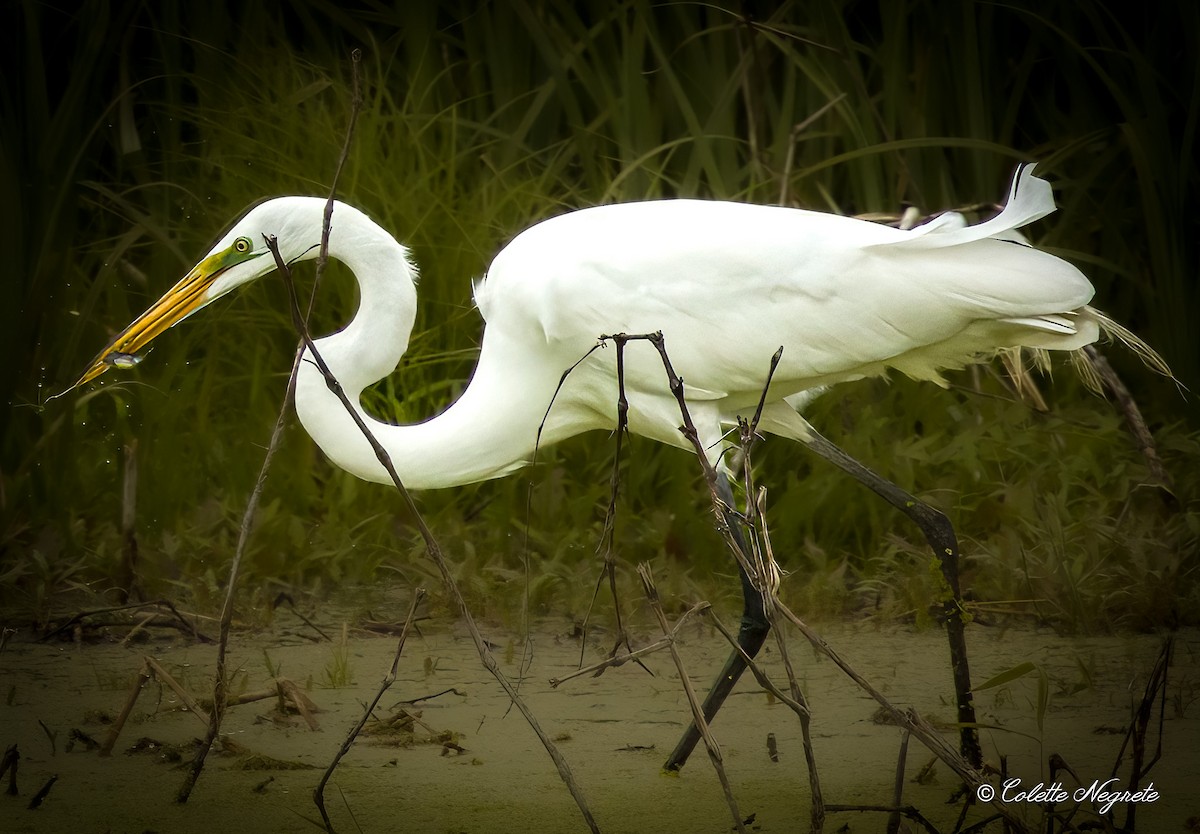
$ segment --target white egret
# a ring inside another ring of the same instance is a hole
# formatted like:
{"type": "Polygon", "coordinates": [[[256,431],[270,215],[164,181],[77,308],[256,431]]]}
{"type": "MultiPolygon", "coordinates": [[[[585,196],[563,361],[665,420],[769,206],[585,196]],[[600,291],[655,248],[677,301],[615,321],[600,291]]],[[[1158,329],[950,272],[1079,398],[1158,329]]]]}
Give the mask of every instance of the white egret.
{"type": "MultiPolygon", "coordinates": [[[[630,203],[583,209],[544,221],[521,233],[498,254],[475,290],[475,301],[486,323],[477,368],[461,397],[442,414],[416,425],[389,425],[362,414],[410,489],[443,488],[504,476],[530,462],[544,416],[543,446],[589,430],[616,428],[615,351],[593,351],[558,387],[564,371],[589,352],[601,334],[662,332],[670,359],[686,384],[687,405],[713,465],[722,473],[725,430],[757,406],[771,356],[783,346],[758,428],[802,442],[845,468],[914,518],[912,497],[846,458],[813,431],[793,406],[821,387],[898,370],[914,378],[943,382],[940,372],[984,359],[1007,347],[1074,351],[1095,341],[1109,320],[1088,305],[1094,288],[1074,265],[1028,245],[1015,230],[1055,210],[1050,186],[1027,166],[1018,171],[1002,212],[976,226],[949,212],[911,231],[820,212],[739,203],[681,199],[630,203]]],[[[353,270],[360,287],[359,309],[346,328],[315,343],[353,404],[365,388],[393,372],[406,349],[417,309],[416,272],[407,249],[361,211],[339,202],[333,210],[329,252],[353,270]]],[[[317,256],[325,199],[281,196],[250,210],[182,280],[100,352],[77,386],[130,359],[173,324],[238,287],[276,269],[263,235],[275,235],[282,257],[289,262],[317,256]]],[[[389,482],[386,472],[311,360],[301,363],[295,405],[305,429],[334,463],[364,480],[389,482]]],[[[630,432],[684,448],[678,410],[654,350],[627,350],[624,373],[630,432]]],[[[767,630],[745,580],[748,600],[742,637],[753,655],[767,630]]],[[[954,536],[943,516],[932,510],[921,526],[936,549],[954,536]]],[[[730,688],[741,670],[727,668],[721,677],[730,688]]]]}

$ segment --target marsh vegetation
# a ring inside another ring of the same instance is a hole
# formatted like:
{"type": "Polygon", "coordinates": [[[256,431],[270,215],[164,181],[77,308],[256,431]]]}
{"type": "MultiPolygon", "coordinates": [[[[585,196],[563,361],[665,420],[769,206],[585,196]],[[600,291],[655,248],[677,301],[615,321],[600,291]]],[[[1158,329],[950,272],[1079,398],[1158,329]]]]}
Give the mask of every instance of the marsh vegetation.
{"type": "MultiPolygon", "coordinates": [[[[0,387],[8,400],[0,470],[0,592],[5,626],[40,629],[82,606],[101,606],[130,588],[130,539],[136,543],[135,596],[168,597],[202,613],[218,608],[244,505],[281,399],[295,338],[281,285],[264,281],[165,336],[148,360],[80,396],[45,402],[73,381],[97,348],[182,274],[240,209],[269,194],[326,194],[347,118],[349,48],[364,48],[364,104],[340,193],[410,245],[422,271],[417,329],[401,368],[366,396],[374,414],[401,423],[437,414],[462,390],[473,366],[481,325],[469,289],[501,245],[535,221],[582,205],[683,195],[777,203],[895,219],[905,206],[988,215],[1019,159],[1041,159],[1061,209],[1029,230],[1035,243],[1078,263],[1097,286],[1097,304],[1157,347],[1191,391],[1200,384],[1195,241],[1198,11],[1182,2],[1147,20],[1076,4],[785,3],[757,17],[721,4],[411,4],[359,13],[317,0],[293,4],[232,4],[220,9],[89,4],[73,16],[28,2],[3,35],[15,83],[4,96],[2,182],[16,213],[0,229],[10,275],[0,313],[0,387]]],[[[814,402],[807,417],[848,452],[947,512],[961,534],[969,612],[980,624],[1045,629],[1043,635],[1117,635],[1104,651],[1146,659],[1139,634],[1197,624],[1200,438],[1195,400],[1116,349],[1105,349],[1145,416],[1169,485],[1127,431],[1122,410],[1088,392],[1067,367],[1035,379],[1039,396],[1022,395],[999,363],[952,375],[949,391],[897,378],[846,385],[814,402]]],[[[517,477],[419,497],[473,611],[516,640],[527,615],[569,624],[583,615],[594,585],[614,448],[609,438],[588,435],[539,454],[539,465],[517,477]]],[[[780,598],[809,619],[931,631],[939,582],[919,533],[841,474],[778,441],[756,454],[756,481],[768,488],[774,549],[789,572],[780,598]]],[[[293,423],[272,471],[245,565],[240,625],[262,625],[281,590],[316,600],[344,586],[429,587],[436,616],[450,617],[449,599],[393,494],[335,469],[293,423]]],[[[665,599],[681,610],[699,598],[731,611],[739,589],[721,539],[711,528],[695,458],[636,438],[625,447],[614,543],[623,598],[640,597],[633,565],[652,562],[665,599]]],[[[383,673],[354,662],[353,643],[302,664],[316,684],[367,684],[383,673]]],[[[314,330],[337,329],[355,306],[353,282],[334,265],[321,287],[314,330]]],[[[37,678],[35,652],[7,650],[4,661],[37,678]]],[[[64,683],[44,696],[67,716],[80,714],[64,683]]],[[[796,809],[804,804],[803,778],[793,771],[783,791],[796,809]]],[[[634,695],[615,695],[604,711],[619,721],[634,695]]],[[[894,677],[923,685],[938,672],[911,674],[906,660],[894,677]]],[[[1186,708],[1195,675],[1184,670],[1177,696],[1186,708]]],[[[1033,646],[996,672],[1039,657],[1033,646]]],[[[68,668],[86,678],[88,648],[68,668]]],[[[125,673],[97,661],[97,681],[125,673]]],[[[32,702],[16,688],[9,705],[32,702]]]]}

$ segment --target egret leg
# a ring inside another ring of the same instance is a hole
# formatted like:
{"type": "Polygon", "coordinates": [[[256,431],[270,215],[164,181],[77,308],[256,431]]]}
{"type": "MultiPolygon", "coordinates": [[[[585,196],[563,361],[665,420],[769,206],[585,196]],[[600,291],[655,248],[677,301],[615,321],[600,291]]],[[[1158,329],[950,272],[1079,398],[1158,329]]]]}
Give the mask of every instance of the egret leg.
{"type": "MultiPolygon", "coordinates": [[[[744,607],[738,639],[739,646],[749,657],[754,658],[761,648],[769,632],[769,624],[765,616],[763,596],[754,586],[739,561],[738,568],[743,591],[744,607]]],[[[706,721],[711,722],[747,667],[746,662],[741,652],[733,650],[705,699],[702,709],[706,721]]],[[[677,771],[682,768],[701,737],[699,730],[691,722],[664,766],[666,770],[677,771]]],[[[725,521],[743,553],[750,554],[751,550],[740,522],[732,513],[726,513],[725,521]]],[[[717,494],[729,507],[735,506],[732,491],[725,472],[717,472],[717,494]]]]}
{"type": "Polygon", "coordinates": [[[812,429],[811,437],[804,442],[809,449],[844,471],[877,494],[917,524],[939,563],[950,592],[943,602],[943,617],[946,624],[956,696],[958,720],[961,726],[960,749],[965,759],[977,768],[981,766],[982,754],[975,725],[976,719],[970,680],[958,571],[959,547],[954,529],[947,516],[871,470],[812,429]]]}

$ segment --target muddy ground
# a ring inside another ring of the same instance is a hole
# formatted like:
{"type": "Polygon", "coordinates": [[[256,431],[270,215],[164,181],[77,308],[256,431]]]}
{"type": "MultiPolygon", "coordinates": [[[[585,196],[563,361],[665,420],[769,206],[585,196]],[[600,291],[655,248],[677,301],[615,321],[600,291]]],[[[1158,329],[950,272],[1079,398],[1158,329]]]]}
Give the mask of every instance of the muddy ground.
{"type": "MultiPolygon", "coordinates": [[[[88,751],[72,730],[104,742],[147,654],[198,695],[207,696],[215,649],[174,635],[123,646],[111,641],[40,643],[18,633],[0,653],[0,747],[19,745],[19,797],[0,796],[0,832],[317,832],[312,790],[389,666],[396,641],[349,628],[344,651],[337,646],[344,625],[332,611],[315,615],[336,642],[313,642],[313,631],[281,614],[270,630],[236,633],[231,654],[235,691],[263,689],[276,674],[297,682],[321,710],[315,732],[298,716],[280,716],[270,700],[232,707],[224,726],[240,753],[214,755],[188,805],[175,804],[182,768],[159,748],[130,752],[142,740],[185,746],[204,729],[169,690],[151,681],[108,759],[88,751]],[[59,777],[40,808],[28,810],[29,800],[53,776],[59,777]]],[[[343,761],[327,791],[329,810],[340,832],[560,832],[588,830],[536,736],[482,667],[465,630],[445,619],[431,619],[407,643],[397,679],[377,713],[387,717],[396,703],[456,689],[409,707],[427,727],[363,738],[343,761]]],[[[547,732],[557,740],[603,832],[727,832],[733,819],[702,745],[680,776],[663,775],[661,766],[690,714],[670,656],[660,652],[646,661],[654,676],[631,664],[551,688],[546,681],[576,669],[581,649],[569,622],[540,622],[521,689],[547,732]]],[[[1161,646],[1157,636],[1065,638],[1046,631],[975,625],[969,631],[973,675],[977,684],[1028,660],[1038,669],[1018,680],[978,693],[985,758],[1022,779],[1022,791],[1046,779],[1049,755],[1060,753],[1085,785],[1110,776],[1130,713],[1161,646]],[[1039,692],[1049,693],[1048,709],[1039,710],[1039,692]]],[[[750,831],[806,831],[811,799],[797,720],[789,710],[744,679],[714,725],[737,803],[750,831]],[[773,733],[778,762],[767,750],[773,733]]],[[[827,804],[889,804],[901,732],[875,719],[876,705],[830,662],[792,633],[788,641],[802,686],[811,704],[818,769],[827,804]]],[[[842,624],[819,629],[835,649],[900,707],[913,707],[935,722],[953,719],[944,635],[898,625],[842,624]]],[[[1138,805],[1138,831],[1181,832],[1200,811],[1200,632],[1180,634],[1167,691],[1162,756],[1150,775],[1158,798],[1138,805]]],[[[940,762],[922,782],[914,781],[933,757],[914,741],[908,753],[904,798],[945,831],[952,830],[958,807],[946,805],[956,779],[940,762]]],[[[680,649],[690,678],[703,693],[727,651],[722,636],[701,622],[684,627],[680,649]]],[[[483,626],[504,671],[515,678],[520,672],[520,639],[506,627],[483,626]]],[[[884,831],[884,815],[846,812],[831,815],[825,831],[884,831]]],[[[585,651],[589,663],[604,656],[612,636],[596,631],[585,651]]],[[[769,646],[764,663],[776,681],[785,681],[776,650],[769,646]]],[[[1076,822],[1088,820],[1091,804],[1068,799],[1062,806],[1081,806],[1076,822]]],[[[634,644],[657,636],[649,626],[640,627],[634,644]]],[[[1017,811],[1033,812],[1032,804],[1014,798],[1017,811]]],[[[1074,777],[1062,776],[1065,791],[1075,791],[1074,777]]]]}

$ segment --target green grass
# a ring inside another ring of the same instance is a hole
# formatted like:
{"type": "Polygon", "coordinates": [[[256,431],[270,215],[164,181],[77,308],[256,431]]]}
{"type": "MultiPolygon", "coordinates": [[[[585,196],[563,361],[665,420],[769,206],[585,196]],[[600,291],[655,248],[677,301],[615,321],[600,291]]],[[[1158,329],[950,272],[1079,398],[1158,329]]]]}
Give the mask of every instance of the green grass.
{"type": "MultiPolygon", "coordinates": [[[[13,280],[0,311],[1,382],[9,404],[0,465],[0,589],[6,610],[48,610],[67,591],[105,592],[119,565],[123,446],[138,438],[138,528],[146,587],[210,603],[220,595],[240,520],[282,392],[294,342],[279,281],[262,281],[166,334],[136,372],[40,408],[47,394],[71,384],[99,346],[182,274],[241,209],[266,194],[327,192],[348,113],[348,47],[364,46],[365,103],[341,192],[411,246],[422,271],[418,323],[400,371],[368,394],[369,407],[386,419],[413,422],[438,412],[462,390],[473,366],[482,323],[470,304],[470,285],[508,238],[539,219],[593,203],[679,195],[789,203],[849,213],[984,206],[1001,198],[1016,161],[1035,157],[1056,186],[1061,211],[1029,230],[1040,244],[1078,261],[1098,285],[1098,304],[1154,344],[1193,391],[1200,383],[1194,219],[1199,13],[1184,3],[1148,22],[1127,23],[1096,4],[844,3],[785,3],[752,26],[718,4],[599,3],[562,9],[525,4],[417,4],[353,14],[332,3],[231,5],[219,14],[132,3],[111,12],[90,4],[74,18],[25,2],[5,66],[23,82],[4,86],[0,185],[20,212],[0,229],[13,280]],[[65,44],[91,72],[68,72],[43,57],[65,44]]],[[[849,384],[815,403],[813,423],[859,458],[949,512],[964,541],[967,587],[976,599],[1005,600],[1064,629],[1147,628],[1196,618],[1198,407],[1115,348],[1109,353],[1143,407],[1176,483],[1177,509],[1143,486],[1147,469],[1112,408],[1061,371],[1047,390],[1051,413],[1030,412],[988,371],[956,375],[952,392],[902,381],[849,384]]],[[[598,434],[543,452],[538,469],[498,482],[421,495],[420,502],[475,606],[505,617],[528,590],[535,612],[579,616],[590,594],[614,444],[598,434]]],[[[839,616],[866,611],[923,619],[935,592],[917,531],[851,482],[777,441],[758,453],[759,481],[769,488],[775,546],[792,572],[783,592],[801,610],[839,616]]],[[[281,583],[320,589],[382,580],[439,587],[391,493],[334,470],[293,423],[274,469],[248,559],[248,594],[267,596],[281,583]]],[[[624,565],[657,559],[666,593],[736,602],[737,582],[708,517],[694,460],[635,438],[628,447],[616,539],[624,565]]],[[[319,291],[317,329],[337,328],[355,305],[353,280],[334,268],[319,291]]],[[[638,597],[626,566],[626,598],[638,597]]]]}

